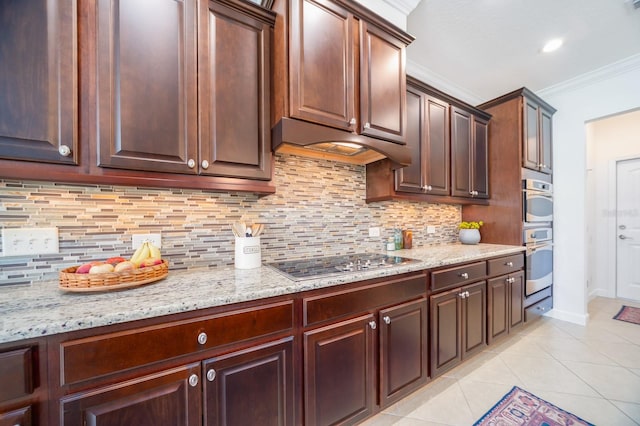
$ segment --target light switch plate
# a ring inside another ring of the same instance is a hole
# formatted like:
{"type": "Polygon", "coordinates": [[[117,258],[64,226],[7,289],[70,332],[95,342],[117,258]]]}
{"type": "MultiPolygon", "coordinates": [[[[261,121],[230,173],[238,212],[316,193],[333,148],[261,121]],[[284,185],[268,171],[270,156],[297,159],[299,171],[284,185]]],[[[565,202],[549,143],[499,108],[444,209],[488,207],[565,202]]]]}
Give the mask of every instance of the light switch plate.
{"type": "Polygon", "coordinates": [[[380,228],[378,227],[373,227],[369,228],[369,237],[380,237],[380,228]]]}
{"type": "Polygon", "coordinates": [[[3,256],[26,256],[44,254],[54,254],[59,253],[58,228],[53,227],[49,228],[2,228],[3,256]]]}
{"type": "Polygon", "coordinates": [[[161,248],[161,233],[153,234],[132,234],[132,248],[135,250],[140,247],[143,243],[147,241],[152,243],[155,247],[161,248]]]}
{"type": "Polygon", "coordinates": [[[435,234],[436,231],[435,226],[427,226],[427,234],[435,234]]]}

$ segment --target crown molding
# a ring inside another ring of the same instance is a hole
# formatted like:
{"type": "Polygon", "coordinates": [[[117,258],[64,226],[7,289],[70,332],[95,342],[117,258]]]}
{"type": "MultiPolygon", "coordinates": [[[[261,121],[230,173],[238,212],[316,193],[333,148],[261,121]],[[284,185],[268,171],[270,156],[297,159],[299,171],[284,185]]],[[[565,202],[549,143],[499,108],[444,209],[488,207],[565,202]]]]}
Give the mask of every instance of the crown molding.
{"type": "Polygon", "coordinates": [[[612,78],[618,75],[627,73],[633,71],[640,70],[640,53],[629,57],[570,79],[537,91],[535,93],[542,97],[550,97],[562,93],[574,91],[612,78]]]}
{"type": "Polygon", "coordinates": [[[407,74],[444,92],[469,104],[474,105],[480,104],[483,100],[481,97],[454,83],[442,76],[419,64],[411,60],[407,60],[407,74]]]}
{"type": "Polygon", "coordinates": [[[407,16],[416,8],[420,1],[421,0],[382,0],[386,3],[396,9],[402,13],[407,16]]]}

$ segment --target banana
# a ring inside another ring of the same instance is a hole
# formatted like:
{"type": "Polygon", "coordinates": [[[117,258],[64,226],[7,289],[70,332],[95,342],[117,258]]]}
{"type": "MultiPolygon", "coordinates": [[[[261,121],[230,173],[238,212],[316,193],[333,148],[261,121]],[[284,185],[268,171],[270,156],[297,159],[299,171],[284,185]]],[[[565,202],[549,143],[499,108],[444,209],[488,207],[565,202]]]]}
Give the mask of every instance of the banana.
{"type": "Polygon", "coordinates": [[[149,257],[154,258],[161,259],[161,253],[159,248],[150,242],[148,244],[150,253],[149,257]]]}
{"type": "Polygon", "coordinates": [[[131,262],[136,263],[137,260],[139,259],[142,252],[146,243],[143,243],[134,253],[130,259],[131,262]]]}
{"type": "Polygon", "coordinates": [[[145,242],[142,246],[142,251],[138,254],[140,255],[136,257],[131,261],[137,265],[138,266],[146,259],[148,258],[150,253],[149,246],[148,242],[145,242]]]}

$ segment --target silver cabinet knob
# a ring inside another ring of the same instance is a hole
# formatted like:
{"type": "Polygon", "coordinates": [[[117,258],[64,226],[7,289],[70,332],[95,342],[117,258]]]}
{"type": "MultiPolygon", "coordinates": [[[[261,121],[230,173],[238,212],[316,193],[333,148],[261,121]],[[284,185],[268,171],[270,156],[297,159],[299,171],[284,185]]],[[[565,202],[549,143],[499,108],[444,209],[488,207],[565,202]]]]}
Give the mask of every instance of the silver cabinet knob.
{"type": "Polygon", "coordinates": [[[68,157],[71,153],[71,149],[66,145],[60,145],[58,151],[61,156],[68,157]]]}
{"type": "Polygon", "coordinates": [[[386,324],[390,324],[391,322],[391,320],[389,316],[385,316],[384,315],[383,320],[385,323],[386,324]]]}
{"type": "Polygon", "coordinates": [[[189,159],[187,162],[187,166],[192,169],[194,168],[196,164],[194,159],[189,159]]]}
{"type": "Polygon", "coordinates": [[[193,387],[197,386],[199,380],[197,375],[196,374],[192,374],[189,378],[188,383],[189,381],[189,385],[193,387]]]}
{"type": "Polygon", "coordinates": [[[356,118],[354,117],[353,119],[352,117],[349,123],[351,125],[355,125],[356,123],[356,118]]]}
{"type": "Polygon", "coordinates": [[[367,122],[364,124],[364,128],[367,129],[371,128],[370,127],[370,123],[368,122],[367,122]]]}
{"type": "Polygon", "coordinates": [[[513,267],[513,262],[509,261],[510,262],[506,262],[505,265],[509,267],[513,267]]]}
{"type": "Polygon", "coordinates": [[[619,234],[619,239],[624,240],[628,239],[632,239],[631,237],[627,237],[627,236],[621,234],[620,236],[619,234]]]}
{"type": "Polygon", "coordinates": [[[467,291],[466,290],[465,295],[467,298],[470,297],[470,293],[467,291]]]}
{"type": "Polygon", "coordinates": [[[458,275],[463,279],[465,279],[465,280],[469,278],[469,277],[468,273],[465,272],[458,275]]]}
{"type": "Polygon", "coordinates": [[[207,341],[208,337],[206,333],[205,332],[202,332],[198,335],[197,339],[199,344],[204,345],[207,341]]]}
{"type": "Polygon", "coordinates": [[[459,292],[459,297],[464,298],[462,299],[466,298],[465,292],[461,292],[460,294],[459,292]]]}
{"type": "Polygon", "coordinates": [[[370,321],[369,324],[370,328],[375,330],[377,327],[377,325],[375,321],[370,321]]]}
{"type": "Polygon", "coordinates": [[[209,168],[209,162],[207,160],[203,160],[201,164],[201,167],[206,170],[207,169],[209,168]]]}
{"type": "Polygon", "coordinates": [[[207,375],[206,376],[208,381],[212,382],[215,379],[216,375],[216,371],[213,369],[211,369],[207,371],[207,375]]]}

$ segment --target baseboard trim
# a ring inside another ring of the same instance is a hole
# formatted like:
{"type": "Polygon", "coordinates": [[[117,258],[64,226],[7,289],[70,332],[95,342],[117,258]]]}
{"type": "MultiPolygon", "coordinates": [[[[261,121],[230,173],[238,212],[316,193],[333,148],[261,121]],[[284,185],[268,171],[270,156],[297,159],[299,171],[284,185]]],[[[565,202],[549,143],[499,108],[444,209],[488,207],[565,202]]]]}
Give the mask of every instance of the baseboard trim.
{"type": "Polygon", "coordinates": [[[577,324],[582,326],[586,325],[589,318],[589,313],[583,315],[565,311],[561,311],[555,308],[552,309],[552,310],[545,314],[545,316],[560,320],[577,324]]]}

